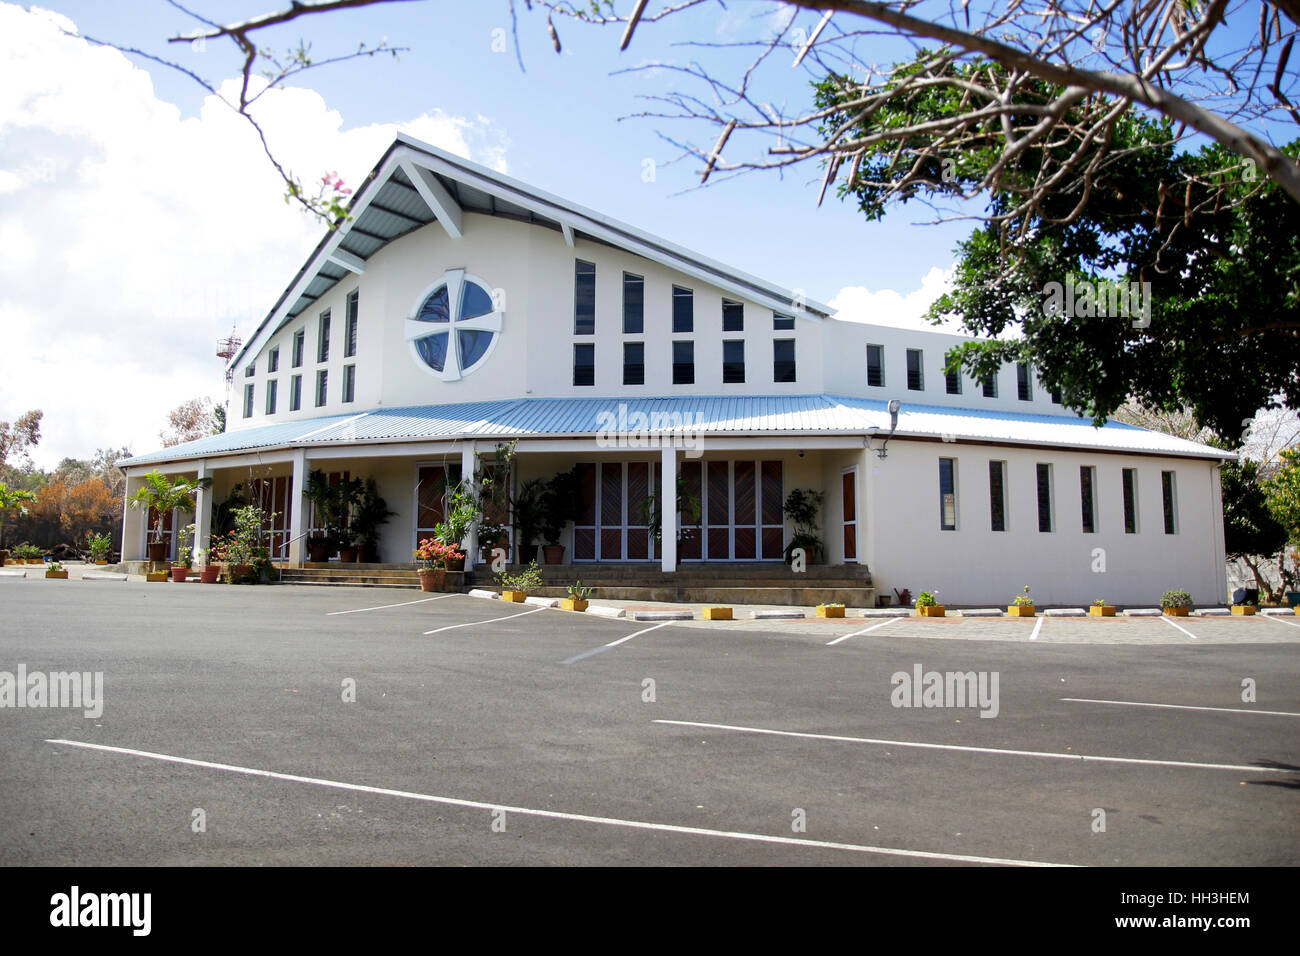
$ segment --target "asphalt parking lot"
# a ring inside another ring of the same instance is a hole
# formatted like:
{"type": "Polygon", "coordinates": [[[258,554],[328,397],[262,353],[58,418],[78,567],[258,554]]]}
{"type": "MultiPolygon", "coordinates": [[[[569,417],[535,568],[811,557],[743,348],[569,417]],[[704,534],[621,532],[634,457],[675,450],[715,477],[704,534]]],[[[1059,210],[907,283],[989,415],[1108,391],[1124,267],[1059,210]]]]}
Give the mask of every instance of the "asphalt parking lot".
{"type": "Polygon", "coordinates": [[[470,597],[344,588],[194,586],[0,579],[0,673],[103,672],[102,715],[68,707],[0,707],[0,862],[9,865],[298,864],[1295,865],[1300,759],[1300,619],[1150,619],[739,621],[729,625],[611,619],[470,597]],[[964,700],[928,683],[930,672],[972,674],[986,697],[964,700]]]}

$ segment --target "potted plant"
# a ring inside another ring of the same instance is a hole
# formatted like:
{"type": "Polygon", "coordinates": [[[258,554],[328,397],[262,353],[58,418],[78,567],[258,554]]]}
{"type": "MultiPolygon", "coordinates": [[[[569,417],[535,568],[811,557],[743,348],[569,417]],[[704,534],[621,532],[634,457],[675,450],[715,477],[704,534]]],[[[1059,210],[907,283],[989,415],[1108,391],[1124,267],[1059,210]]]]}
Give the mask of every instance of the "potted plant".
{"type": "Polygon", "coordinates": [[[565,547],[558,542],[568,522],[575,520],[579,510],[580,494],[579,481],[576,470],[571,470],[556,475],[547,482],[541,496],[540,530],[545,544],[543,548],[545,564],[562,564],[565,547]]]}
{"type": "Polygon", "coordinates": [[[388,509],[385,499],[378,494],[377,486],[373,477],[367,477],[358,491],[352,512],[351,528],[354,541],[359,549],[358,560],[362,562],[375,562],[379,560],[378,546],[380,526],[397,513],[388,509]]]}
{"type": "Polygon", "coordinates": [[[845,605],[837,602],[821,604],[816,606],[816,613],[818,617],[827,618],[844,618],[845,614],[845,605]]]}
{"type": "Polygon", "coordinates": [[[56,561],[50,564],[45,573],[46,579],[67,579],[69,575],[67,571],[63,568],[62,564],[56,561]]]}
{"type": "Polygon", "coordinates": [[[4,550],[4,536],[10,512],[16,512],[19,517],[28,513],[27,505],[38,501],[37,496],[32,492],[25,489],[11,488],[4,482],[0,482],[0,566],[4,565],[9,557],[9,551],[4,550]]]}
{"type": "Polygon", "coordinates": [[[546,491],[547,480],[539,478],[534,478],[522,483],[511,503],[511,510],[516,531],[516,562],[522,565],[525,561],[532,562],[537,554],[534,542],[544,521],[543,499],[546,491]]]}
{"type": "Polygon", "coordinates": [[[783,507],[783,513],[794,522],[795,529],[793,537],[785,550],[785,560],[787,564],[792,563],[794,549],[803,549],[807,564],[817,564],[820,560],[822,546],[817,519],[824,497],[822,492],[811,489],[795,488],[788,495],[783,507]]]}
{"type": "Polygon", "coordinates": [[[583,612],[589,607],[588,599],[593,591],[593,587],[583,586],[579,581],[567,588],[568,597],[560,602],[564,610],[583,612]]]}
{"type": "Polygon", "coordinates": [[[233,517],[235,528],[226,538],[222,545],[224,579],[230,584],[252,576],[259,564],[269,564],[269,550],[263,542],[263,526],[273,516],[257,505],[247,505],[234,510],[233,517]]]}
{"type": "Polygon", "coordinates": [[[733,620],[733,608],[729,606],[705,606],[702,611],[703,619],[712,621],[725,620],[733,620]]]}
{"type": "Polygon", "coordinates": [[[87,547],[92,562],[97,565],[107,565],[111,550],[111,537],[107,534],[101,534],[91,531],[87,535],[87,547]]]}
{"type": "Polygon", "coordinates": [[[1256,614],[1257,609],[1255,604],[1235,604],[1231,606],[1231,614],[1239,616],[1250,616],[1256,614]]]}
{"type": "Polygon", "coordinates": [[[146,572],[146,581],[152,583],[161,583],[171,580],[170,569],[163,569],[161,570],[151,570],[146,572]]]}
{"type": "Polygon", "coordinates": [[[14,547],[13,553],[15,563],[30,564],[44,564],[43,551],[40,547],[26,543],[14,547]]]}
{"type": "Polygon", "coordinates": [[[471,491],[462,485],[452,493],[450,505],[444,521],[436,524],[434,536],[444,544],[457,549],[458,557],[447,562],[446,570],[455,572],[464,571],[465,554],[459,550],[474,523],[481,518],[482,513],[471,491]]]}
{"type": "Polygon", "coordinates": [[[200,567],[200,583],[205,584],[216,583],[219,577],[221,568],[219,563],[213,563],[213,553],[216,548],[216,540],[208,551],[198,551],[195,555],[196,561],[200,567]]]}
{"type": "Polygon", "coordinates": [[[1098,597],[1089,608],[1089,616],[1114,617],[1116,614],[1116,606],[1107,604],[1104,599],[1098,597]]]}
{"type": "Polygon", "coordinates": [[[1015,597],[1012,604],[1007,606],[1007,613],[1014,617],[1032,617],[1036,616],[1036,611],[1029,585],[1025,585],[1022,594],[1015,597]]]}
{"type": "Polygon", "coordinates": [[[478,539],[480,548],[480,555],[482,563],[490,563],[494,558],[494,552],[499,549],[503,551],[505,559],[509,559],[509,526],[488,522],[480,523],[478,539]]]}
{"type": "Polygon", "coordinates": [[[536,590],[542,586],[542,573],[535,560],[526,567],[516,572],[501,572],[496,575],[497,582],[502,588],[502,600],[517,603],[522,603],[530,590],[536,590]]]}
{"type": "MultiPolygon", "coordinates": [[[[313,469],[304,487],[304,496],[315,509],[315,517],[321,529],[307,538],[307,545],[310,563],[326,563],[332,554],[345,545],[352,547],[349,532],[349,526],[351,507],[361,483],[354,478],[331,485],[323,471],[313,469]]],[[[354,552],[351,557],[355,562],[356,556],[354,552]]]]}
{"type": "Polygon", "coordinates": [[[1178,590],[1167,590],[1161,598],[1161,605],[1164,615],[1187,617],[1192,606],[1192,598],[1189,592],[1178,590]]]}
{"type": "Polygon", "coordinates": [[[464,556],[458,549],[435,538],[422,539],[414,555],[420,563],[419,574],[422,592],[446,591],[447,566],[458,558],[463,563],[464,556]]]}
{"type": "Polygon", "coordinates": [[[936,597],[937,588],[935,592],[925,591],[920,592],[915,602],[915,606],[920,617],[945,617],[945,605],[938,604],[936,597]]]}
{"type": "Polygon", "coordinates": [[[149,560],[156,563],[166,560],[167,543],[163,538],[167,517],[175,510],[194,512],[197,491],[209,489],[214,481],[209,477],[198,479],[169,479],[155,470],[143,476],[145,483],[129,502],[130,508],[138,510],[151,510],[155,511],[154,534],[155,540],[149,543],[149,560]]]}

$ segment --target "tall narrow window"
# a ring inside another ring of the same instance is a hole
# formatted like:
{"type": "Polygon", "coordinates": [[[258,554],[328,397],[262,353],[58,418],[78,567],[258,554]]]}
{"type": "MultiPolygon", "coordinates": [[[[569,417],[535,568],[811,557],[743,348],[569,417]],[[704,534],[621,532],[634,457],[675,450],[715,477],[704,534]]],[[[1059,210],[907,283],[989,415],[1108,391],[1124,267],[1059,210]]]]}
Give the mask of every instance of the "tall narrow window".
{"type": "Polygon", "coordinates": [[[885,383],[885,375],[883,359],[883,346],[867,344],[867,386],[883,387],[885,383]]]}
{"type": "Polygon", "coordinates": [[[987,398],[998,398],[997,378],[995,374],[990,380],[982,385],[983,396],[987,398]]]}
{"type": "Polygon", "coordinates": [[[1061,405],[1061,398],[1058,392],[1054,391],[1050,393],[1050,399],[1052,404],[1061,405]]]}
{"type": "Polygon", "coordinates": [[[644,328],[644,280],[643,276],[623,273],[623,334],[643,334],[644,328]]]}
{"type": "Polygon", "coordinates": [[[623,385],[641,385],[645,384],[644,343],[638,342],[628,342],[623,345],[623,385]]]}
{"type": "Polygon", "coordinates": [[[290,411],[299,411],[301,407],[302,375],[294,375],[291,377],[290,396],[290,411]]]}
{"type": "Polygon", "coordinates": [[[265,414],[272,415],[276,414],[278,384],[276,380],[269,380],[267,383],[267,390],[265,404],[265,414]]]}
{"type": "Polygon", "coordinates": [[[723,344],[723,360],[722,377],[725,384],[745,383],[745,352],[743,340],[725,340],[723,344]]]}
{"type": "Polygon", "coordinates": [[[1032,401],[1032,379],[1028,363],[1017,363],[1017,387],[1019,400],[1024,401],[1032,401]]]}
{"type": "Polygon", "coordinates": [[[672,332],[677,333],[688,333],[693,332],[693,294],[692,290],[674,286],[672,290],[672,332]]]}
{"type": "Polygon", "coordinates": [[[255,376],[256,372],[255,362],[254,364],[247,365],[244,373],[246,378],[250,378],[255,376]]]}
{"type": "Polygon", "coordinates": [[[1080,466],[1080,487],[1082,532],[1087,533],[1094,533],[1096,529],[1095,486],[1095,468],[1091,466],[1080,466]]]}
{"type": "Polygon", "coordinates": [[[1138,529],[1137,524],[1137,472],[1135,468],[1125,468],[1122,472],[1123,506],[1124,512],[1124,529],[1126,534],[1136,534],[1138,529]]]}
{"type": "Polygon", "coordinates": [[[940,508],[941,530],[956,530],[955,464],[955,460],[950,458],[939,458],[940,508]]]}
{"type": "Polygon", "coordinates": [[[298,329],[294,334],[292,342],[292,367],[297,368],[302,366],[304,359],[305,337],[305,329],[298,329]]]}
{"type": "Polygon", "coordinates": [[[1038,522],[1040,532],[1051,532],[1053,528],[1052,485],[1052,468],[1050,464],[1038,463],[1037,467],[1038,522]]]}
{"type": "Polygon", "coordinates": [[[595,294],[596,272],[594,263],[575,260],[575,316],[574,335],[594,335],[595,313],[595,294]]]}
{"type": "Polygon", "coordinates": [[[345,403],[352,403],[355,399],[355,365],[350,364],[343,367],[342,401],[345,403]]]}
{"type": "Polygon", "coordinates": [[[326,405],[328,381],[328,370],[322,369],[317,372],[316,383],[315,406],[320,407],[326,405]]]}
{"type": "Polygon", "coordinates": [[[318,325],[318,355],[317,362],[322,363],[328,361],[329,355],[331,318],[329,309],[320,314],[318,325]]]}
{"type": "Polygon", "coordinates": [[[920,391],[924,389],[923,368],[923,351],[918,349],[908,349],[906,354],[907,360],[907,389],[920,391]]]}
{"type": "Polygon", "coordinates": [[[722,332],[742,332],[744,328],[744,310],[743,303],[722,299],[722,332]]]}
{"type": "Polygon", "coordinates": [[[250,383],[245,386],[244,392],[243,417],[247,418],[251,417],[253,413],[254,395],[254,384],[250,383]]]}
{"type": "Polygon", "coordinates": [[[777,340],[773,342],[774,350],[773,382],[785,383],[796,382],[796,363],[795,340],[777,340]]]}
{"type": "Polygon", "coordinates": [[[278,371],[279,365],[279,349],[277,346],[268,353],[268,373],[274,373],[278,371]]]}
{"type": "Polygon", "coordinates": [[[775,331],[785,331],[794,330],[795,326],[795,319],[791,316],[785,315],[778,313],[774,313],[773,327],[775,331]]]}
{"type": "Polygon", "coordinates": [[[346,307],[345,357],[352,357],[356,355],[357,349],[359,310],[359,290],[354,290],[348,295],[346,307]]]}
{"type": "Polygon", "coordinates": [[[594,343],[579,343],[574,345],[573,376],[573,386],[594,386],[594,343]]]}
{"type": "Polygon", "coordinates": [[[693,384],[695,380],[693,342],[688,341],[672,342],[673,355],[672,370],[673,384],[693,384]]]}
{"type": "Polygon", "coordinates": [[[989,467],[990,509],[991,531],[1002,532],[1006,531],[1006,494],[1005,487],[1006,461],[990,460],[989,467]]]}
{"type": "Polygon", "coordinates": [[[1177,506],[1175,472],[1171,471],[1162,471],[1162,485],[1164,528],[1166,534],[1177,534],[1177,506]]]}
{"type": "Polygon", "coordinates": [[[949,371],[945,368],[945,385],[947,394],[952,394],[956,395],[962,393],[962,377],[960,368],[953,371],[949,371]]]}

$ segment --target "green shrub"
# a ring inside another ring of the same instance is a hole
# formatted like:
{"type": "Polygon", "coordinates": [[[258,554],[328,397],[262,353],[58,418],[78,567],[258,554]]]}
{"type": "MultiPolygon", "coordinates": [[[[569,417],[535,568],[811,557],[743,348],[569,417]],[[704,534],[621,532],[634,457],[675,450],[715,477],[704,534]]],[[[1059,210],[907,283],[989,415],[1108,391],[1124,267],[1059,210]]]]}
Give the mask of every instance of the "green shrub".
{"type": "Polygon", "coordinates": [[[1187,607],[1192,607],[1192,598],[1189,592],[1178,590],[1167,590],[1161,598],[1161,608],[1187,607]]]}
{"type": "Polygon", "coordinates": [[[508,590],[528,592],[537,590],[542,584],[542,571],[534,560],[529,566],[516,572],[501,572],[496,575],[497,582],[503,589],[508,590]]]}
{"type": "Polygon", "coordinates": [[[927,591],[922,591],[917,598],[915,604],[916,608],[927,607],[936,607],[938,603],[934,593],[927,591]]]}

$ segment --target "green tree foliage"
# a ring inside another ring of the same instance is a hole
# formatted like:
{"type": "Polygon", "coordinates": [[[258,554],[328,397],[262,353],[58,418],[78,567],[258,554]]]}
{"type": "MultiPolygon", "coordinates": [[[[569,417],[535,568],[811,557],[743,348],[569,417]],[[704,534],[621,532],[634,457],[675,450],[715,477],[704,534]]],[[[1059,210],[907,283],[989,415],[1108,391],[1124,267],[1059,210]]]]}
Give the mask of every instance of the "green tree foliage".
{"type": "MultiPolygon", "coordinates": [[[[1103,155],[1069,133],[1037,141],[1007,162],[1002,115],[990,111],[981,136],[966,134],[961,149],[945,152],[942,132],[927,133],[923,126],[971,109],[958,85],[922,86],[870,117],[855,134],[866,141],[893,123],[923,127],[900,142],[883,140],[871,146],[840,189],[870,220],[882,217],[888,204],[916,199],[969,205],[999,162],[1001,188],[988,194],[987,221],[959,246],[954,289],[931,306],[932,321],[955,315],[969,334],[985,339],[956,348],[949,361],[984,382],[1005,362],[1028,361],[1063,403],[1101,423],[1131,398],[1152,409],[1186,408],[1221,437],[1235,441],[1258,409],[1280,405],[1300,409],[1300,205],[1219,145],[1179,152],[1170,123],[1120,112],[1103,132],[1111,143],[1103,155]],[[1040,179],[1051,171],[1071,167],[1076,153],[1089,160],[1088,174],[1067,189],[1042,190],[1040,179]],[[1077,289],[1072,308],[1062,290],[1077,289]],[[1111,289],[1137,296],[1111,297],[1111,289]]],[[[818,86],[818,104],[827,109],[826,128],[854,123],[856,105],[832,77],[818,86]]],[[[1041,83],[1019,88],[1025,114],[1007,120],[1023,129],[1061,90],[1041,83]]],[[[954,66],[953,71],[1002,69],[978,63],[954,66]]]]}

